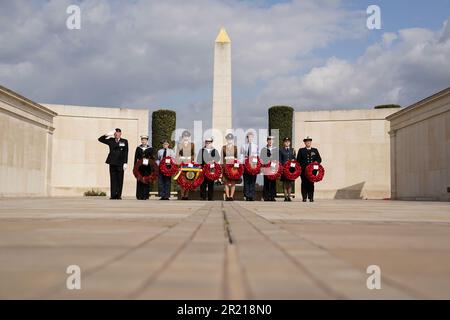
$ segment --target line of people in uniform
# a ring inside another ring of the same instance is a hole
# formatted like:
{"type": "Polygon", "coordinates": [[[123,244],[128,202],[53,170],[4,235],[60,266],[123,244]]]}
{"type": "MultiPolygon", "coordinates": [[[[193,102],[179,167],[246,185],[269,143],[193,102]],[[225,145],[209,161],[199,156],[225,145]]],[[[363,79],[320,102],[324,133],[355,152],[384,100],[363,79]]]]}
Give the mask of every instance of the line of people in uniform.
{"type": "MultiPolygon", "coordinates": [[[[164,139],[155,157],[154,150],[148,143],[148,135],[141,136],[141,144],[135,150],[134,163],[142,159],[152,159],[159,166],[161,160],[168,156],[179,162],[187,163],[195,161],[202,166],[215,162],[225,164],[238,160],[244,163],[247,158],[259,156],[263,164],[277,159],[283,166],[287,161],[295,160],[299,163],[302,170],[301,177],[301,187],[302,201],[314,202],[314,183],[309,181],[305,175],[305,167],[312,162],[322,163],[322,159],[317,148],[312,148],[312,138],[308,136],[303,141],[305,146],[299,149],[297,155],[291,145],[291,140],[287,137],[283,139],[283,146],[279,148],[273,145],[275,137],[271,136],[267,137],[267,144],[259,152],[259,147],[254,141],[254,134],[250,131],[246,136],[246,141],[239,151],[235,143],[235,136],[230,133],[225,136],[226,143],[219,152],[213,145],[213,137],[206,138],[203,146],[195,158],[195,146],[191,139],[191,134],[187,130],[182,133],[181,141],[177,146],[176,151],[170,148],[170,141],[164,139]]],[[[128,165],[128,141],[122,138],[122,132],[119,127],[99,137],[98,141],[109,146],[109,152],[106,162],[109,166],[110,178],[111,199],[121,199],[123,185],[124,173],[128,165]]],[[[254,201],[255,197],[257,176],[244,172],[243,177],[243,190],[246,201],[254,201]]],[[[170,194],[172,177],[159,173],[158,180],[158,192],[161,200],[169,200],[170,194]]],[[[276,180],[270,180],[264,174],[263,197],[264,201],[275,201],[276,195],[276,180]]],[[[233,201],[235,192],[237,180],[229,179],[226,175],[222,175],[226,201],[233,201]]],[[[200,187],[200,195],[203,200],[213,200],[215,182],[205,179],[200,187]]],[[[151,186],[138,180],[136,188],[136,198],[140,200],[148,200],[151,186]]],[[[284,201],[291,201],[291,195],[294,181],[281,177],[284,193],[284,201]]],[[[140,173],[144,176],[151,174],[151,166],[139,166],[140,173]]],[[[189,200],[189,190],[181,187],[181,200],[189,200]]]]}

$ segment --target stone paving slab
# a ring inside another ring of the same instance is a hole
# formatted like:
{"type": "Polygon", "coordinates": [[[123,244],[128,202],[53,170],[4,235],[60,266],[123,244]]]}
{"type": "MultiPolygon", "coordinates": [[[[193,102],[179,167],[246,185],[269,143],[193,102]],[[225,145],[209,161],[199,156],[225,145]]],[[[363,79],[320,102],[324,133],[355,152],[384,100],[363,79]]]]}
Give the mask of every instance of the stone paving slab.
{"type": "Polygon", "coordinates": [[[450,203],[336,200],[311,203],[291,202],[223,202],[136,200],[111,201],[103,198],[42,198],[38,199],[0,199],[0,298],[79,299],[109,298],[114,299],[375,299],[385,298],[392,299],[450,298],[450,203]],[[82,290],[67,290],[65,269],[72,264],[78,264],[82,270],[82,290]],[[366,286],[366,267],[372,264],[380,265],[382,272],[382,290],[368,290],[366,286]]]}

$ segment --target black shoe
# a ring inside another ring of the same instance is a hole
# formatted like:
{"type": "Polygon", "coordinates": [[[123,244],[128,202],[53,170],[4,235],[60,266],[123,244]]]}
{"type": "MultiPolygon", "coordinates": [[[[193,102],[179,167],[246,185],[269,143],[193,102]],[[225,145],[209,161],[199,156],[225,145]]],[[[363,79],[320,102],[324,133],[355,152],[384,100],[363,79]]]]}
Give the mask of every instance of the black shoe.
{"type": "Polygon", "coordinates": [[[284,199],[284,202],[288,202],[289,200],[288,196],[287,198],[286,196],[284,199]]]}
{"type": "Polygon", "coordinates": [[[313,202],[314,202],[314,199],[311,199],[308,201],[313,202]]]}
{"type": "Polygon", "coordinates": [[[230,197],[230,201],[234,201],[234,198],[232,197],[230,197]]]}
{"type": "Polygon", "coordinates": [[[288,201],[291,202],[293,200],[289,197],[288,196],[288,201]]]}
{"type": "Polygon", "coordinates": [[[249,197],[249,201],[254,201],[254,198],[252,196],[250,199],[249,197]]]}
{"type": "Polygon", "coordinates": [[[302,202],[307,202],[307,200],[305,199],[303,199],[302,202]]]}
{"type": "Polygon", "coordinates": [[[162,197],[158,200],[166,200],[164,199],[166,198],[162,197]]]}

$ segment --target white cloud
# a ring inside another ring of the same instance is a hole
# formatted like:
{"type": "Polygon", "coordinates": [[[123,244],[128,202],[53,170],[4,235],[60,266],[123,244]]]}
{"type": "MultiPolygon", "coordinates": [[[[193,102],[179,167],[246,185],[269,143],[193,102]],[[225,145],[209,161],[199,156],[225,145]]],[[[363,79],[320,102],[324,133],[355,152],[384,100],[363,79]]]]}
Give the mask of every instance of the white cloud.
{"type": "MultiPolygon", "coordinates": [[[[149,107],[164,106],[173,108],[188,119],[209,119],[212,96],[212,64],[214,39],[221,25],[226,27],[232,40],[234,107],[236,115],[250,92],[255,93],[262,84],[277,76],[290,74],[306,66],[298,59],[338,39],[357,37],[361,32],[356,32],[354,26],[361,18],[358,12],[341,9],[340,1],[330,0],[311,0],[265,6],[249,2],[212,0],[207,2],[198,0],[184,1],[146,1],[140,0],[132,2],[99,0],[86,0],[81,2],[82,30],[68,30],[65,26],[66,8],[73,1],[63,0],[43,2],[15,1],[2,1],[0,5],[0,82],[38,101],[53,103],[139,107],[149,107]],[[204,112],[193,113],[190,108],[204,112]]],[[[265,113],[266,105],[258,107],[265,113]]]]}
{"type": "Polygon", "coordinates": [[[211,116],[213,47],[216,34],[221,26],[226,26],[232,40],[233,78],[233,113],[237,126],[265,127],[267,120],[267,106],[288,103],[298,108],[327,107],[331,108],[364,107],[383,102],[400,102],[433,92],[438,87],[449,82],[448,65],[450,29],[448,24],[439,33],[422,29],[412,29],[386,34],[380,42],[368,48],[365,54],[354,63],[333,57],[324,62],[313,54],[318,49],[327,48],[336,41],[356,39],[367,35],[365,10],[357,11],[344,8],[341,0],[297,0],[270,6],[235,0],[197,0],[133,1],[81,0],[82,18],[82,30],[67,30],[66,25],[66,7],[74,2],[67,0],[33,1],[0,1],[0,83],[39,102],[87,105],[137,107],[154,109],[158,107],[171,108],[177,111],[179,119],[209,121],[211,116]]]}
{"type": "Polygon", "coordinates": [[[304,75],[291,77],[279,77],[270,82],[262,95],[261,99],[272,101],[282,101],[296,106],[300,109],[310,109],[363,108],[386,103],[396,103],[407,105],[416,101],[450,85],[450,35],[447,22],[443,29],[437,32],[425,29],[414,28],[401,30],[396,33],[385,33],[379,43],[369,46],[365,53],[354,62],[347,61],[333,57],[329,58],[324,65],[314,68],[304,75]]]}

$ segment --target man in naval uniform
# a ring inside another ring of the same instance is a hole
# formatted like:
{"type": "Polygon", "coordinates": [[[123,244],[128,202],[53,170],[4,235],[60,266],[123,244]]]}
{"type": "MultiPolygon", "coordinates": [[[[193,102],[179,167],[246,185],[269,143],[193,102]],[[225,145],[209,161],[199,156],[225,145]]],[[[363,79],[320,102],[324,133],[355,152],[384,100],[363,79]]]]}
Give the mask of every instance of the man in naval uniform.
{"type": "MultiPolygon", "coordinates": [[[[270,161],[279,160],[279,149],[273,145],[275,137],[270,135],[267,139],[267,144],[261,151],[260,157],[263,164],[267,164],[270,161]]],[[[275,201],[276,193],[276,181],[271,181],[264,175],[263,197],[264,201],[275,201]]]]}
{"type": "MultiPolygon", "coordinates": [[[[213,139],[214,138],[210,137],[205,139],[205,143],[204,147],[199,150],[197,157],[197,162],[203,166],[208,165],[214,162],[220,163],[220,154],[218,150],[213,147],[213,139]]],[[[209,180],[205,178],[203,182],[200,187],[200,195],[203,201],[207,199],[212,202],[214,193],[214,181],[209,180]]]]}
{"type": "MultiPolygon", "coordinates": [[[[254,138],[254,133],[249,131],[246,137],[246,142],[241,148],[240,153],[240,157],[243,164],[245,164],[246,159],[252,156],[259,156],[259,148],[257,144],[253,142],[254,138]]],[[[255,193],[255,187],[256,183],[257,175],[250,175],[244,171],[243,178],[244,185],[243,188],[244,194],[246,201],[254,201],[255,193]]]]}
{"type": "Polygon", "coordinates": [[[98,137],[98,141],[105,144],[109,146],[109,153],[106,162],[109,166],[110,178],[110,183],[111,195],[110,199],[121,200],[123,186],[124,172],[127,168],[128,152],[128,140],[121,138],[122,133],[121,129],[117,128],[109,132],[99,138],[98,137]]]}
{"type": "Polygon", "coordinates": [[[311,137],[307,136],[303,141],[305,143],[305,147],[299,149],[297,156],[297,160],[302,168],[301,179],[302,180],[301,185],[301,190],[303,202],[306,202],[308,198],[312,203],[314,200],[314,183],[308,180],[305,175],[305,170],[307,165],[313,162],[321,163],[322,161],[319,151],[315,148],[311,148],[312,141],[311,137]]]}

